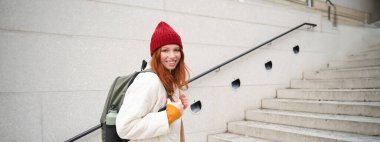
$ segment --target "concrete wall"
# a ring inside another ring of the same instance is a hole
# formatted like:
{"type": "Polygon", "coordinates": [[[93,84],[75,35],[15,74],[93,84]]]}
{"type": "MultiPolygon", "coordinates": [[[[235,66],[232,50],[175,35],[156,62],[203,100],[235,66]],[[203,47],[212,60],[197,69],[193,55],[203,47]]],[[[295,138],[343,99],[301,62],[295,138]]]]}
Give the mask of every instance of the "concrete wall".
{"type": "Polygon", "coordinates": [[[331,0],[334,4],[358,10],[371,13],[369,21],[368,21],[370,25],[372,23],[380,20],[380,2],[377,0],[331,0]]]}
{"type": "MultiPolygon", "coordinates": [[[[321,68],[338,53],[339,45],[346,40],[341,34],[353,33],[352,26],[339,29],[332,28],[330,23],[321,19],[319,14],[302,12],[279,6],[271,5],[262,1],[252,1],[244,3],[233,0],[195,0],[191,1],[179,0],[141,0],[137,1],[107,0],[1,0],[0,5],[0,104],[0,142],[20,142],[24,141],[37,142],[63,141],[98,124],[108,88],[116,76],[124,75],[139,69],[141,60],[149,58],[149,43],[150,37],[157,23],[162,20],[167,21],[182,37],[187,62],[194,76],[228,59],[304,22],[319,24],[313,31],[303,28],[292,33],[255,52],[224,67],[218,72],[214,72],[192,83],[190,89],[186,92],[191,102],[201,100],[203,107],[202,112],[194,113],[187,109],[184,117],[187,137],[187,141],[199,142],[206,141],[207,134],[226,131],[226,122],[244,119],[244,109],[260,107],[261,98],[275,98],[275,89],[288,87],[290,79],[301,78],[302,72],[321,68]],[[239,77],[243,85],[238,89],[231,89],[230,82],[239,77]],[[269,60],[273,62],[273,69],[269,71],[265,70],[264,65],[269,60]],[[292,54],[292,48],[296,45],[300,45],[300,54],[292,54]]],[[[79,141],[100,141],[99,130],[79,141]]],[[[353,42],[362,42],[360,35],[356,35],[353,42]]],[[[347,49],[355,48],[356,43],[350,45],[347,49]]]]}

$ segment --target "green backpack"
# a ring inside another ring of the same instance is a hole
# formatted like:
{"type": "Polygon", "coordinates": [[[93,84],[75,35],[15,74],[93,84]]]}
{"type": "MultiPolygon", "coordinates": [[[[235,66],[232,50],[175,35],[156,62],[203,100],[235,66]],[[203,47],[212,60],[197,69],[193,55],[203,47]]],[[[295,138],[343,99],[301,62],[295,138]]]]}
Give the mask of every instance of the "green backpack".
{"type": "MultiPolygon", "coordinates": [[[[116,78],[110,88],[104,107],[100,120],[100,121],[102,128],[102,141],[105,142],[126,142],[129,140],[123,140],[117,135],[115,122],[117,113],[119,111],[124,99],[125,94],[128,88],[133,82],[139,73],[144,72],[152,72],[149,70],[145,70],[143,71],[135,72],[126,76],[120,76],[116,78]]],[[[142,71],[145,67],[147,62],[143,61],[143,62],[142,71]]]]}

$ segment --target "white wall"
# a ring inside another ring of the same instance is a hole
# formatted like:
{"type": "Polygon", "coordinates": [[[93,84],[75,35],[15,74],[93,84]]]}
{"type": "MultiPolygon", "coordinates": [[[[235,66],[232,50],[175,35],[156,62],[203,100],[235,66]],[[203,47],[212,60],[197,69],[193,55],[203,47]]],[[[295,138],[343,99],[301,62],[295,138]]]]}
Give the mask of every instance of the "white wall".
{"type": "MultiPolygon", "coordinates": [[[[191,101],[202,100],[203,110],[199,113],[195,114],[187,110],[184,117],[187,141],[199,142],[206,141],[206,136],[211,133],[226,131],[226,122],[244,119],[244,109],[260,107],[261,98],[275,98],[275,89],[288,87],[290,79],[300,79],[303,71],[317,70],[325,65],[339,49],[341,42],[346,42],[343,34],[352,33],[352,26],[334,30],[319,14],[296,11],[288,8],[255,1],[248,3],[240,3],[234,0],[195,0],[191,1],[179,0],[141,0],[137,1],[107,0],[1,0],[0,5],[0,104],[0,141],[15,142],[27,141],[38,142],[63,141],[98,124],[108,88],[116,76],[124,75],[139,69],[141,60],[149,57],[149,43],[150,37],[157,23],[162,20],[167,21],[182,37],[187,62],[194,76],[228,59],[304,22],[316,23],[318,27],[311,31],[303,28],[292,33],[255,52],[224,67],[218,72],[214,72],[192,83],[190,89],[186,93],[191,101]],[[235,90],[230,87],[230,82],[239,77],[243,86],[235,90]],[[263,65],[270,59],[273,63],[273,69],[267,72],[263,65]],[[300,54],[294,55],[291,48],[300,45],[300,54]]],[[[100,141],[99,131],[80,140],[81,141],[100,141]]],[[[362,42],[359,38],[353,42],[362,42]]]]}

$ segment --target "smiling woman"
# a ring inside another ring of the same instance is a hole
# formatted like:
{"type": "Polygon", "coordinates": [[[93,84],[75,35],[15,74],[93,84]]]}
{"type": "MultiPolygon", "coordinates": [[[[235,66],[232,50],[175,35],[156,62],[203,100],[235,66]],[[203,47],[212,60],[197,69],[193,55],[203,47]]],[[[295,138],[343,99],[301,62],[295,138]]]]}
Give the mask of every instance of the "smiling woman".
{"type": "Polygon", "coordinates": [[[116,119],[116,127],[118,135],[123,139],[128,139],[134,142],[144,141],[145,142],[184,142],[184,130],[181,117],[188,104],[188,98],[180,91],[188,88],[188,84],[187,80],[189,75],[188,70],[184,62],[184,57],[183,48],[180,36],[165,22],[160,22],[152,35],[150,47],[150,53],[152,57],[148,71],[140,73],[135,79],[126,92],[122,105],[116,119]],[[162,109],[163,111],[158,111],[162,109]]]}

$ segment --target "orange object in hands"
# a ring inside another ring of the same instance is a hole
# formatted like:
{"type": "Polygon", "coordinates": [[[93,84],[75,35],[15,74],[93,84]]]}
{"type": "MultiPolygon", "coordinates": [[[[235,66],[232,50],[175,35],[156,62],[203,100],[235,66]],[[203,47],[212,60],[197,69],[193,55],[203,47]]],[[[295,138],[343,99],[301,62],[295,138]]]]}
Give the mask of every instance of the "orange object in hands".
{"type": "Polygon", "coordinates": [[[169,124],[170,126],[173,122],[181,117],[184,107],[184,105],[182,103],[181,99],[178,100],[174,102],[171,102],[170,99],[167,99],[167,101],[166,110],[169,124]]]}
{"type": "Polygon", "coordinates": [[[168,104],[166,108],[166,109],[168,120],[169,125],[171,125],[173,122],[181,117],[181,113],[174,105],[170,104],[168,104]]]}

